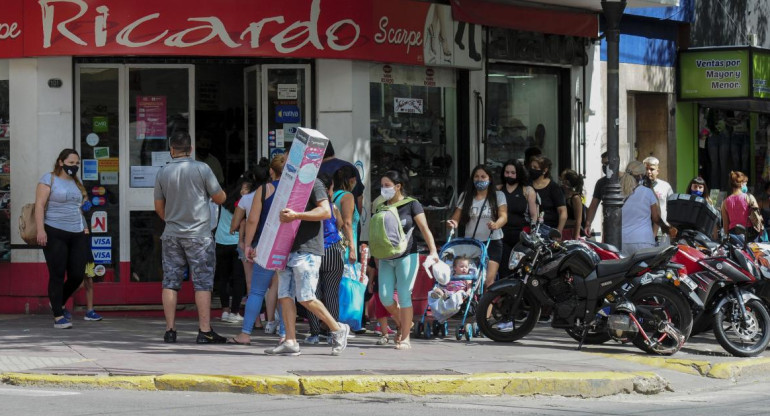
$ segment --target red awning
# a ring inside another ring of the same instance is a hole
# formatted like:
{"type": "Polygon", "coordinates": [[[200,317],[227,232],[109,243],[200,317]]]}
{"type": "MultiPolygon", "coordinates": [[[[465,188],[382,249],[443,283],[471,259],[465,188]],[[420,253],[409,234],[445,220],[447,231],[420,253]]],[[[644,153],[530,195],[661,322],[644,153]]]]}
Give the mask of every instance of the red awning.
{"type": "Polygon", "coordinates": [[[568,11],[540,8],[524,7],[483,0],[452,0],[451,3],[454,20],[487,26],[507,28],[525,31],[594,38],[598,36],[598,14],[590,12],[568,11]]]}

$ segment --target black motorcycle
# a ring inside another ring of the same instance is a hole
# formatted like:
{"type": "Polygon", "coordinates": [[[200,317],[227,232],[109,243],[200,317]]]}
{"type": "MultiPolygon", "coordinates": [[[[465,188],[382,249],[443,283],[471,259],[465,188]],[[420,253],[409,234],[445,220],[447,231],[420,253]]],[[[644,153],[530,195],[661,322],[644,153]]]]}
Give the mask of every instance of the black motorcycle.
{"type": "Polygon", "coordinates": [[[552,309],[552,327],[564,329],[580,342],[579,349],[585,343],[598,343],[610,338],[623,342],[631,342],[645,352],[667,355],[677,352],[689,335],[693,322],[692,312],[682,292],[691,290],[694,283],[671,264],[670,260],[677,250],[674,246],[641,250],[630,257],[616,260],[601,261],[596,253],[578,242],[559,242],[552,240],[559,237],[557,230],[547,239],[533,229],[533,233],[521,233],[520,241],[512,253],[509,267],[515,271],[514,277],[499,280],[490,286],[480,300],[477,310],[477,321],[482,332],[493,341],[510,342],[520,339],[532,331],[539,319],[543,306],[552,309]]]}

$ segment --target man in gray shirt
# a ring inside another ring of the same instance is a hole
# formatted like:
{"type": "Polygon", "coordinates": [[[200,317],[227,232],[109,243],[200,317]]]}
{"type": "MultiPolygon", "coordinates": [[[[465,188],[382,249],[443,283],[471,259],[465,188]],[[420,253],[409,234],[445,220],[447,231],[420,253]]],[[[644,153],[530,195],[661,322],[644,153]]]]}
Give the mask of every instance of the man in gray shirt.
{"type": "Polygon", "coordinates": [[[209,166],[202,162],[194,161],[190,156],[192,151],[191,138],[186,132],[177,132],[170,138],[169,143],[172,161],[158,171],[154,191],[155,211],[166,224],[161,238],[162,242],[163,289],[162,296],[166,324],[165,343],[176,343],[175,316],[177,301],[177,293],[188,269],[195,289],[195,300],[199,318],[199,331],[196,343],[223,343],[227,340],[213,331],[210,325],[211,292],[213,286],[215,262],[215,244],[210,230],[211,214],[209,206],[209,199],[220,206],[227,197],[209,166]]]}

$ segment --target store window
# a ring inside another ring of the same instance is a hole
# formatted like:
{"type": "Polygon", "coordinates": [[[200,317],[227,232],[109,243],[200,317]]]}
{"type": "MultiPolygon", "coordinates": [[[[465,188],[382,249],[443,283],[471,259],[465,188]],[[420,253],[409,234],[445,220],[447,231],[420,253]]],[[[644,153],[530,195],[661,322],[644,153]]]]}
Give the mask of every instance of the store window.
{"type": "Polygon", "coordinates": [[[371,199],[375,199],[380,193],[379,180],[386,171],[396,168],[410,177],[410,195],[418,199],[425,208],[428,224],[436,240],[441,241],[446,239],[446,226],[443,222],[451,213],[451,208],[456,192],[457,177],[456,160],[456,91],[454,71],[446,69],[375,64],[370,69],[371,160],[371,199]]]}
{"type": "Polygon", "coordinates": [[[699,175],[704,178],[710,190],[730,191],[729,177],[731,171],[741,171],[749,177],[749,186],[755,194],[759,194],[764,181],[770,180],[770,176],[764,170],[764,159],[756,161],[756,170],[752,173],[751,166],[752,155],[764,156],[766,147],[765,131],[762,125],[767,123],[765,117],[760,116],[755,138],[755,149],[751,145],[751,113],[744,111],[720,109],[701,106],[699,113],[699,140],[698,165],[699,175]]]}
{"type": "Polygon", "coordinates": [[[486,140],[486,164],[497,173],[507,160],[514,159],[524,161],[526,149],[537,148],[552,161],[553,165],[551,178],[556,178],[560,172],[559,159],[559,73],[557,69],[501,64],[490,64],[487,77],[486,140]]]}
{"type": "Polygon", "coordinates": [[[10,140],[11,134],[9,116],[9,83],[8,79],[0,79],[0,261],[10,261],[10,255],[10,161],[10,140]]]}

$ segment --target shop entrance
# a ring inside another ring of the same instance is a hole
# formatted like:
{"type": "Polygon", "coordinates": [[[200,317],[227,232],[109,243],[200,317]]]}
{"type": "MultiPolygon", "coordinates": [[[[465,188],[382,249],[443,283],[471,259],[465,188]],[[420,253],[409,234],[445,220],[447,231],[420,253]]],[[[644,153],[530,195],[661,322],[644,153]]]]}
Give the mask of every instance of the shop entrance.
{"type": "Polygon", "coordinates": [[[659,168],[659,178],[675,184],[669,170],[668,145],[668,119],[669,115],[668,106],[668,96],[664,94],[645,93],[629,94],[629,106],[628,113],[632,118],[628,124],[634,129],[628,131],[631,136],[630,142],[636,146],[636,160],[642,161],[649,156],[654,156],[661,161],[659,168]]]}
{"type": "MultiPolygon", "coordinates": [[[[92,228],[92,249],[96,264],[95,304],[102,310],[130,305],[160,305],[162,275],[160,238],[164,225],[154,212],[153,187],[158,170],[170,160],[167,138],[177,131],[188,131],[192,137],[195,157],[211,167],[224,189],[233,186],[244,171],[256,165],[259,159],[288,147],[296,127],[309,122],[309,65],[262,65],[245,62],[212,62],[208,60],[169,64],[121,63],[83,63],[76,66],[76,135],[82,159],[82,179],[89,195],[86,216],[92,228]]],[[[192,285],[185,284],[179,295],[179,303],[193,303],[192,285]]]]}

